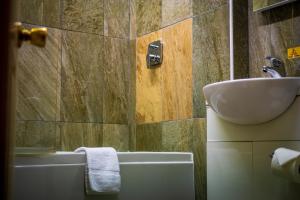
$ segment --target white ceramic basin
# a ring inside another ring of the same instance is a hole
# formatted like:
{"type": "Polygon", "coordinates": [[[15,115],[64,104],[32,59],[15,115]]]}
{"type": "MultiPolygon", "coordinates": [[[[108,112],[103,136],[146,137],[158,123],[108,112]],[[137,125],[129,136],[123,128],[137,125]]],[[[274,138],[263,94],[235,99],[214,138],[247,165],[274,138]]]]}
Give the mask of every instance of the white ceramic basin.
{"type": "Polygon", "coordinates": [[[208,103],[217,114],[222,118],[228,121],[239,124],[257,124],[269,121],[277,117],[286,110],[291,105],[295,98],[299,94],[300,82],[300,77],[286,77],[284,78],[261,78],[243,79],[219,82],[207,85],[203,89],[205,97],[208,103]]]}

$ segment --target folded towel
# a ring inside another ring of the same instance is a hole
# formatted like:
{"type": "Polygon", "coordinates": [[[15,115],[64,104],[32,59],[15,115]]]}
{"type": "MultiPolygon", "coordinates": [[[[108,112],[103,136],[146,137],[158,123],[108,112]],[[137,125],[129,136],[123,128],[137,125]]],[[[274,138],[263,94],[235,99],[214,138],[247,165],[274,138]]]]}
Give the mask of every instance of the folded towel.
{"type": "Polygon", "coordinates": [[[86,152],[86,158],[87,162],[86,167],[85,183],[86,193],[89,194],[115,194],[119,192],[121,183],[119,163],[117,155],[115,149],[109,147],[97,148],[91,148],[81,147],[77,149],[76,148],[75,152],[86,152]]]}

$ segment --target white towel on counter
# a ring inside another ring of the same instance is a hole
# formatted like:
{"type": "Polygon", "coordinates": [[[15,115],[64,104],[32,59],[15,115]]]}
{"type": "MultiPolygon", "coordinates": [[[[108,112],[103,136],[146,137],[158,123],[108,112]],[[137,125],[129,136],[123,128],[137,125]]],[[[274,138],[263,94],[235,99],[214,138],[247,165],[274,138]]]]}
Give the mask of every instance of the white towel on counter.
{"type": "Polygon", "coordinates": [[[77,149],[76,148],[75,152],[86,152],[86,157],[87,165],[86,163],[85,185],[87,194],[116,194],[120,192],[121,180],[119,163],[116,150],[110,147],[94,148],[81,147],[77,149]]]}

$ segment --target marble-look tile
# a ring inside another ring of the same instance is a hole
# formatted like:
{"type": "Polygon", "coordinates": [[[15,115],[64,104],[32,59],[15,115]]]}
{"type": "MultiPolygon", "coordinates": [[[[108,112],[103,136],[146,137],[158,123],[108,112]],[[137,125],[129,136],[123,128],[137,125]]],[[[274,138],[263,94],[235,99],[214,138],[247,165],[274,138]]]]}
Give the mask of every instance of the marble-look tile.
{"type": "Polygon", "coordinates": [[[41,25],[42,23],[43,11],[43,0],[18,0],[17,2],[19,5],[19,20],[22,22],[38,25],[41,25]]]}
{"type": "Polygon", "coordinates": [[[128,125],[110,124],[103,124],[103,146],[106,147],[112,147],[116,149],[118,151],[128,151],[129,149],[129,130],[128,125]]]}
{"type": "Polygon", "coordinates": [[[21,1],[23,0],[14,0],[14,13],[12,17],[11,17],[13,20],[21,22],[22,21],[21,18],[21,1]]]}
{"type": "Polygon", "coordinates": [[[140,124],[136,125],[136,151],[176,151],[193,152],[194,156],[195,169],[196,199],[198,200],[202,199],[206,199],[206,118],[198,118],[196,119],[191,119],[175,121],[163,122],[158,123],[140,124]]]}
{"type": "Polygon", "coordinates": [[[198,119],[193,119],[193,144],[192,151],[194,156],[195,174],[195,187],[196,199],[198,200],[207,198],[207,194],[206,193],[207,189],[206,166],[206,135],[207,137],[206,128],[206,119],[204,118],[196,118],[198,119]]]}
{"type": "MultiPolygon", "coordinates": [[[[57,71],[58,77],[57,75],[56,82],[56,89],[57,93],[56,98],[56,111],[55,118],[57,122],[60,121],[61,121],[61,110],[62,98],[61,94],[62,90],[62,44],[61,45],[60,56],[59,67],[57,71]]],[[[63,32],[61,35],[61,39],[62,37],[63,32]]],[[[61,41],[62,42],[62,38],[61,41]]]]}
{"type": "Polygon", "coordinates": [[[94,123],[65,123],[61,122],[63,123],[58,123],[58,131],[60,132],[61,142],[61,150],[66,151],[73,151],[77,148],[82,146],[91,147],[98,147],[102,146],[103,140],[103,126],[102,124],[94,123]]]}
{"type": "Polygon", "coordinates": [[[181,130],[180,130],[178,121],[170,121],[166,122],[162,122],[162,151],[180,151],[181,149],[181,145],[180,143],[182,138],[181,135],[181,130]]]}
{"type": "Polygon", "coordinates": [[[131,123],[130,125],[129,123],[129,150],[132,151],[136,151],[136,125],[135,123],[131,123]]]}
{"type": "Polygon", "coordinates": [[[287,55],[287,49],[290,47],[294,46],[293,29],[294,29],[293,24],[293,4],[289,4],[284,6],[276,8],[273,9],[270,14],[271,38],[271,55],[282,60],[284,64],[285,69],[281,68],[283,70],[279,71],[283,74],[286,73],[287,76],[294,76],[296,73],[296,68],[293,61],[292,60],[288,60],[287,55]]]}
{"type": "Polygon", "coordinates": [[[230,75],[229,64],[229,30],[228,9],[227,5],[219,8],[213,12],[210,12],[200,17],[195,17],[193,20],[193,117],[205,117],[206,112],[204,94],[203,96],[202,88],[207,84],[219,81],[228,80],[230,75]]]}
{"type": "Polygon", "coordinates": [[[234,1],[233,2],[233,28],[234,32],[233,37],[234,59],[234,79],[248,78],[249,76],[249,42],[248,37],[249,39],[248,32],[249,34],[248,27],[248,1],[244,1],[236,0],[234,1]]]}
{"type": "Polygon", "coordinates": [[[129,136],[129,150],[131,151],[135,151],[136,149],[136,121],[135,123],[136,103],[136,40],[130,40],[130,56],[129,79],[129,85],[128,112],[128,116],[129,136]]]}
{"type": "Polygon", "coordinates": [[[162,78],[162,119],[165,120],[184,119],[192,117],[192,19],[188,19],[184,21],[168,27],[162,30],[162,34],[164,49],[164,58],[162,66],[161,64],[162,78]]]}
{"type": "Polygon", "coordinates": [[[191,152],[192,150],[193,134],[193,120],[189,119],[185,120],[173,121],[163,122],[162,123],[162,151],[172,151],[187,152],[191,152]]]}
{"type": "Polygon", "coordinates": [[[270,19],[269,12],[265,12],[261,13],[255,12],[255,14],[252,10],[252,0],[249,0],[248,12],[249,34],[249,76],[252,77],[260,77],[262,76],[261,71],[261,67],[268,64],[264,58],[270,55],[271,55],[270,46],[270,27],[269,23],[270,19]]]}
{"type": "MultiPolygon", "coordinates": [[[[56,121],[56,113],[60,111],[57,109],[57,102],[56,102],[58,93],[57,88],[57,79],[59,75],[61,56],[61,31],[57,29],[48,28],[48,36],[45,49],[26,44],[23,45],[19,50],[17,64],[18,62],[17,73],[17,120],[37,120],[56,121]]],[[[25,25],[26,28],[31,28],[33,26],[25,25]]]]}
{"type": "Polygon", "coordinates": [[[129,4],[130,8],[130,39],[132,40],[136,39],[137,35],[136,17],[136,5],[135,0],[130,0],[130,6],[129,4]]]}
{"type": "Polygon", "coordinates": [[[97,35],[67,31],[63,32],[62,55],[62,59],[61,86],[62,84],[61,93],[61,114],[60,118],[62,121],[81,122],[102,122],[103,86],[103,37],[97,35]]]}
{"type": "Polygon", "coordinates": [[[58,126],[58,130],[60,134],[61,140],[61,150],[66,151],[73,151],[77,148],[83,146],[84,146],[83,137],[83,132],[85,128],[83,126],[87,124],[79,123],[58,123],[57,126],[58,126]]]}
{"type": "Polygon", "coordinates": [[[55,130],[56,134],[55,132],[56,137],[55,135],[55,142],[56,140],[55,145],[56,143],[55,150],[58,151],[62,151],[62,139],[60,129],[60,122],[56,122],[55,127],[56,127],[55,130]]]}
{"type": "Polygon", "coordinates": [[[300,3],[296,2],[292,4],[288,4],[281,7],[275,8],[270,11],[262,13],[254,13],[250,12],[252,9],[252,1],[249,1],[249,44],[250,77],[261,77],[261,67],[264,65],[269,65],[269,62],[265,60],[265,57],[270,55],[276,57],[280,59],[284,62],[284,68],[282,68],[281,73],[285,73],[289,76],[300,76],[299,65],[299,61],[295,60],[287,60],[287,48],[298,45],[300,44],[299,29],[299,25],[300,17],[299,7],[300,9],[300,3]]]}
{"type": "Polygon", "coordinates": [[[129,53],[130,58],[129,77],[129,86],[128,111],[128,122],[131,123],[135,123],[136,104],[136,40],[130,40],[130,55],[129,53]]]}
{"type": "Polygon", "coordinates": [[[136,150],[139,151],[161,151],[162,149],[162,124],[160,123],[150,123],[148,124],[138,124],[136,127],[136,150]]]}
{"type": "Polygon", "coordinates": [[[93,123],[89,123],[89,124],[84,126],[85,130],[83,131],[84,137],[84,146],[91,147],[99,147],[103,146],[103,139],[104,141],[103,132],[103,124],[93,123]]]}
{"type": "Polygon", "coordinates": [[[130,19],[129,12],[129,1],[127,0],[105,0],[104,3],[104,35],[106,36],[124,38],[129,38],[129,32],[130,28],[129,17],[130,19]]]}
{"type": "Polygon", "coordinates": [[[130,60],[129,56],[130,52],[130,45],[128,40],[115,38],[105,37],[104,42],[105,49],[104,50],[104,80],[103,87],[104,91],[103,100],[103,117],[104,123],[109,123],[128,124],[128,108],[129,76],[130,60]]]}
{"type": "Polygon", "coordinates": [[[159,30],[161,26],[162,10],[162,0],[133,0],[130,2],[136,5],[130,7],[135,9],[135,13],[136,19],[136,26],[137,36],[141,36],[146,34],[152,32],[159,30]]]}
{"type": "MultiPolygon", "coordinates": [[[[297,1],[293,3],[293,46],[300,46],[300,1],[297,1]]],[[[293,75],[296,76],[300,76],[300,60],[298,57],[297,59],[291,60],[289,61],[292,62],[293,62],[294,68],[295,70],[293,75]]]]}
{"type": "Polygon", "coordinates": [[[293,33],[294,35],[293,34],[294,43],[295,45],[299,45],[300,43],[300,2],[298,1],[297,1],[293,3],[293,26],[294,30],[293,33]]]}
{"type": "Polygon", "coordinates": [[[293,3],[293,37],[294,45],[296,46],[300,46],[300,2],[298,1],[297,1],[293,3]]]}
{"type": "Polygon", "coordinates": [[[221,6],[227,3],[228,0],[193,0],[193,14],[194,16],[198,16],[203,14],[214,10],[219,8],[221,6]]]}
{"type": "Polygon", "coordinates": [[[16,147],[35,147],[50,148],[54,150],[55,150],[56,146],[56,139],[55,122],[32,121],[16,121],[16,147]]]}
{"type": "Polygon", "coordinates": [[[161,30],[153,33],[137,38],[136,43],[136,64],[137,68],[136,75],[136,123],[149,122],[157,122],[162,120],[162,108],[161,85],[161,68],[159,67],[152,69],[148,69],[146,63],[146,56],[147,52],[148,44],[154,41],[162,39],[162,35],[161,30]]]}
{"type": "Polygon", "coordinates": [[[186,19],[192,16],[192,0],[162,0],[162,27],[169,26],[167,25],[173,24],[180,21],[184,19],[186,19]]]}
{"type": "Polygon", "coordinates": [[[103,0],[64,0],[63,3],[63,7],[62,26],[64,29],[83,32],[88,33],[94,33],[103,35],[104,25],[104,21],[103,0]]]}
{"type": "Polygon", "coordinates": [[[43,24],[49,27],[61,28],[61,0],[44,0],[43,5],[43,24]]]}

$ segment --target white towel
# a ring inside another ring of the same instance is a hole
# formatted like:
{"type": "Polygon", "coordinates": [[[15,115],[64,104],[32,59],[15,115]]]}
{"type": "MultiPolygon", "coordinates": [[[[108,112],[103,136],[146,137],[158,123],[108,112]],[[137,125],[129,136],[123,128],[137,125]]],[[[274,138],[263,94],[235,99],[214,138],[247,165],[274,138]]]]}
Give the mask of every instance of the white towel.
{"type": "Polygon", "coordinates": [[[86,158],[87,162],[86,166],[85,185],[87,194],[117,194],[120,190],[121,183],[120,170],[118,158],[115,149],[109,147],[97,148],[91,148],[81,147],[77,149],[76,148],[75,152],[86,152],[86,158]]]}

